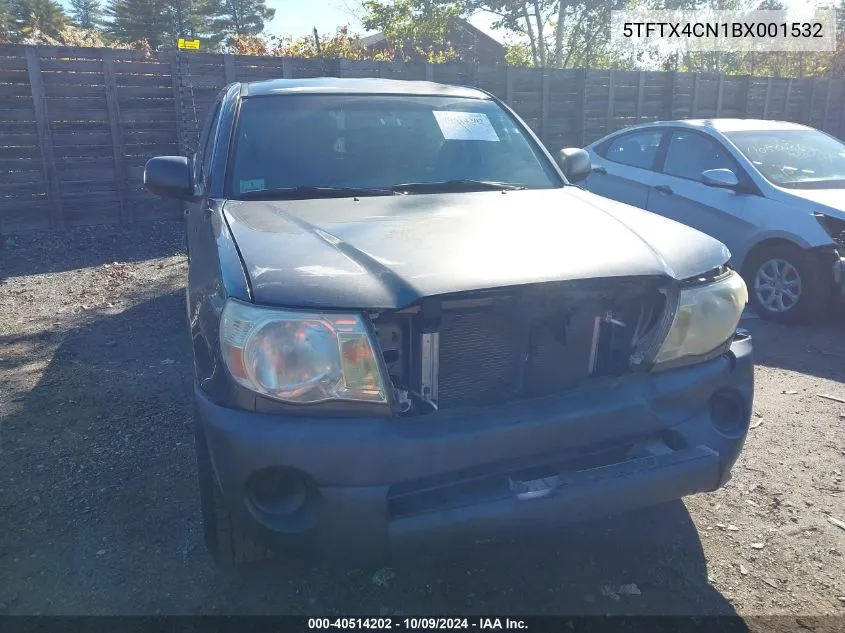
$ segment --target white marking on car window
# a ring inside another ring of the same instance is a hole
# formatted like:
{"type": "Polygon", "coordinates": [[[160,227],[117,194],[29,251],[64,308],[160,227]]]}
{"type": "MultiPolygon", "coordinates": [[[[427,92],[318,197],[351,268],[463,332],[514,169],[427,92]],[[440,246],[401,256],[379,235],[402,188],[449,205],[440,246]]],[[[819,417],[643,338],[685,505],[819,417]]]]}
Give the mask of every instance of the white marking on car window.
{"type": "Polygon", "coordinates": [[[501,140],[486,114],[480,113],[453,111],[440,111],[434,110],[433,114],[445,139],[450,140],[489,141],[497,142],[501,140]]]}

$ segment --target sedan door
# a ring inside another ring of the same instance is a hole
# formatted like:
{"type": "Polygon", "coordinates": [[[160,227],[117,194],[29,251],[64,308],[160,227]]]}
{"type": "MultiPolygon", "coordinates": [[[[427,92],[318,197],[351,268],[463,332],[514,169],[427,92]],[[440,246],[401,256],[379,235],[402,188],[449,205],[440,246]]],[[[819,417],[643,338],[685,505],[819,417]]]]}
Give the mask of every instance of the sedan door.
{"type": "Polygon", "coordinates": [[[645,209],[655,174],[653,170],[664,133],[660,129],[648,128],[626,133],[598,144],[591,149],[592,172],[584,181],[584,188],[599,195],[645,209]]]}
{"type": "Polygon", "coordinates": [[[752,220],[758,213],[756,207],[767,202],[759,194],[755,185],[720,141],[709,135],[692,130],[674,129],[670,134],[659,171],[653,180],[647,206],[648,210],[700,230],[724,243],[731,252],[733,265],[740,266],[754,239],[755,235],[760,229],[752,220]],[[730,169],[736,176],[740,184],[732,187],[705,184],[702,173],[714,169],[730,169]]]}

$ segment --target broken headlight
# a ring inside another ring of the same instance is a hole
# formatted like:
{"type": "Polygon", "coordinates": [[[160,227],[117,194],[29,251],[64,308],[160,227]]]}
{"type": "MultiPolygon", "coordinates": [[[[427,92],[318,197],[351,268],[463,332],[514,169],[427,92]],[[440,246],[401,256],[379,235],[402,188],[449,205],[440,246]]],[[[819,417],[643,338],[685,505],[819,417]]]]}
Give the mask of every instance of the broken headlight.
{"type": "Polygon", "coordinates": [[[381,373],[367,327],[360,315],[324,313],[266,308],[230,299],[223,310],[220,327],[220,343],[227,370],[238,383],[250,390],[281,401],[304,404],[335,400],[346,400],[385,403],[387,399],[381,373]]]}
{"type": "Polygon", "coordinates": [[[654,360],[655,368],[660,369],[699,362],[722,352],[732,339],[748,299],[747,288],[740,275],[730,270],[727,275],[715,281],[682,289],[672,324],[654,360]]]}

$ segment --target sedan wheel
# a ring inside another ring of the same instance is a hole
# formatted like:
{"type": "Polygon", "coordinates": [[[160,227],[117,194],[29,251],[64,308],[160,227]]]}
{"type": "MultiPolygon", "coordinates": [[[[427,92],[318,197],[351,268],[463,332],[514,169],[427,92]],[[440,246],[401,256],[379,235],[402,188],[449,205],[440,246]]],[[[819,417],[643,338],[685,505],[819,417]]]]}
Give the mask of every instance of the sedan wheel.
{"type": "Polygon", "coordinates": [[[749,256],[744,268],[751,307],[762,318],[786,324],[813,322],[820,317],[829,301],[833,277],[815,254],[790,244],[778,243],[758,249],[749,256]]]}
{"type": "Polygon", "coordinates": [[[800,300],[802,289],[802,279],[797,269],[790,262],[780,259],[772,259],[763,263],[758,270],[754,279],[754,290],[757,300],[762,307],[771,312],[784,313],[794,308],[800,300]]]}

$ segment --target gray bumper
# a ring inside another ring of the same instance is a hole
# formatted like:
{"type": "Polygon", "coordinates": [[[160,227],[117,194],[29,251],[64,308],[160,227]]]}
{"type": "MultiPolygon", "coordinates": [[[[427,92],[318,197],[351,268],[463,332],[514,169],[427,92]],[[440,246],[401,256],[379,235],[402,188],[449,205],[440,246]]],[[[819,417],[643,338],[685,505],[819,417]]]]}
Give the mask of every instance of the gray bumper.
{"type": "Polygon", "coordinates": [[[238,518],[269,545],[344,557],[367,558],[392,548],[408,548],[431,540],[548,530],[567,523],[596,518],[674,500],[690,494],[714,490],[726,481],[744,443],[753,406],[753,367],[751,339],[746,336],[734,341],[728,354],[698,365],[654,374],[593,382],[568,393],[495,407],[450,411],[409,419],[370,418],[360,419],[301,418],[226,409],[214,403],[197,387],[196,410],[226,502],[238,518]],[[263,469],[280,467],[297,472],[307,481],[308,507],[291,518],[270,516],[256,509],[249,496],[251,477],[263,469]],[[714,394],[728,394],[738,406],[728,421],[725,407],[714,405],[714,394]],[[524,485],[551,480],[555,485],[540,487],[538,495],[524,495],[524,485]]]}

